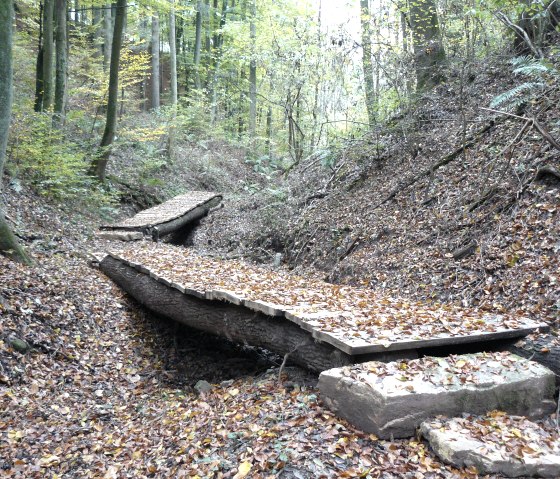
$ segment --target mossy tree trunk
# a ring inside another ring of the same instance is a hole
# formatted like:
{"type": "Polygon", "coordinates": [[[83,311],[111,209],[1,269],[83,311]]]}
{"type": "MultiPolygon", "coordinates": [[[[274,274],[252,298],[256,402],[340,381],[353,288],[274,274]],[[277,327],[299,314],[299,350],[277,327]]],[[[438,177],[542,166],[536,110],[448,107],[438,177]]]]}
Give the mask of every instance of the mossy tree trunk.
{"type": "MultiPolygon", "coordinates": [[[[12,76],[13,72],[12,61],[12,50],[13,8],[13,1],[4,1],[0,3],[0,192],[1,194],[3,174],[11,115],[12,97],[12,76]]],[[[28,264],[32,263],[29,257],[18,243],[16,238],[7,223],[4,212],[4,205],[0,202],[0,253],[1,253],[13,259],[28,264]]]]}
{"type": "Polygon", "coordinates": [[[445,77],[443,70],[446,58],[445,50],[441,38],[439,23],[435,0],[409,0],[409,17],[412,34],[415,62],[415,66],[417,82],[417,91],[420,92],[430,89],[442,82],[445,77]]]}
{"type": "Polygon", "coordinates": [[[125,20],[126,0],[118,0],[117,2],[112,43],[110,67],[106,123],[103,136],[100,145],[100,152],[96,155],[91,164],[90,173],[95,176],[101,181],[105,181],[106,169],[110,152],[110,146],[113,143],[116,131],[118,98],[119,90],[119,75],[120,57],[125,20]]]}

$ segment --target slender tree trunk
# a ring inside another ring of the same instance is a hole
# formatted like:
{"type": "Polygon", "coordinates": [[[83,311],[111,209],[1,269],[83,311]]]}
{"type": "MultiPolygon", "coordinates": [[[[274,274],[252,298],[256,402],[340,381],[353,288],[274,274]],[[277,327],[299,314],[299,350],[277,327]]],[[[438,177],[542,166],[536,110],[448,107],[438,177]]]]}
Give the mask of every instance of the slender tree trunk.
{"type": "Polygon", "coordinates": [[[95,56],[99,58],[103,57],[103,15],[102,8],[98,7],[93,7],[93,18],[94,34],[94,38],[95,56]]]}
{"type": "Polygon", "coordinates": [[[446,56],[440,33],[439,22],[436,7],[435,0],[409,0],[409,17],[412,30],[413,45],[415,58],[415,65],[417,81],[417,90],[420,92],[430,89],[442,82],[445,77],[442,69],[446,60],[446,56]]]}
{"type": "Polygon", "coordinates": [[[176,47],[177,41],[176,36],[175,13],[174,0],[171,0],[171,6],[169,14],[169,34],[170,56],[170,65],[171,73],[170,71],[171,83],[171,102],[174,108],[177,104],[178,99],[177,86],[177,52],[176,47]]]}
{"type": "Polygon", "coordinates": [[[245,104],[247,95],[245,86],[246,78],[246,72],[244,67],[241,68],[239,82],[241,86],[239,90],[239,96],[238,119],[238,138],[241,139],[245,131],[245,124],[244,120],[245,116],[245,104]]]}
{"type": "Polygon", "coordinates": [[[109,146],[113,143],[116,130],[119,87],[119,71],[120,57],[125,20],[125,11],[128,0],[117,0],[113,37],[109,78],[109,86],[107,108],[107,118],[104,133],[100,144],[101,152],[94,158],[90,169],[90,173],[96,176],[100,181],[104,181],[110,150],[109,146]]]}
{"type": "Polygon", "coordinates": [[[43,3],[40,1],[39,26],[38,49],[36,64],[36,73],[35,96],[34,111],[38,112],[42,111],[43,99],[43,53],[43,3]]]}
{"type": "Polygon", "coordinates": [[[12,61],[13,25],[14,10],[12,0],[0,2],[0,253],[16,261],[31,265],[31,260],[20,245],[8,224],[5,217],[5,208],[1,197],[3,174],[9,129],[11,119],[12,97],[12,85],[13,65],[12,61]]]}
{"type": "Polygon", "coordinates": [[[56,0],[56,72],[55,95],[54,110],[55,114],[54,119],[56,125],[61,125],[64,120],[66,100],[67,78],[68,73],[67,70],[68,61],[67,56],[68,51],[67,36],[67,0],[56,0]]]}
{"type": "MultiPolygon", "coordinates": [[[[212,93],[211,110],[211,124],[214,125],[218,114],[218,83],[220,71],[223,41],[223,34],[221,33],[216,34],[214,38],[215,45],[214,46],[214,59],[213,76],[210,88],[212,93]]],[[[227,18],[228,0],[223,0],[220,21],[220,30],[224,28],[227,18]]]]}
{"type": "Polygon", "coordinates": [[[175,136],[175,123],[177,112],[177,104],[178,100],[177,87],[177,53],[176,44],[177,40],[176,36],[175,13],[175,1],[171,0],[169,16],[169,34],[170,56],[171,97],[172,111],[172,120],[168,136],[168,153],[170,158],[174,158],[175,136]]]}
{"type": "Polygon", "coordinates": [[[372,56],[371,30],[370,23],[371,20],[369,8],[369,0],[360,0],[361,12],[361,29],[362,51],[362,65],[364,77],[365,96],[368,118],[368,122],[371,128],[376,123],[375,98],[375,91],[373,71],[372,56]]]}
{"type": "Polygon", "coordinates": [[[256,0],[252,0],[251,7],[250,33],[251,51],[251,57],[249,69],[249,100],[250,104],[249,113],[249,135],[252,140],[256,137],[256,123],[257,101],[257,64],[255,56],[256,54],[256,37],[257,33],[256,28],[256,0]]]}
{"type": "Polygon", "coordinates": [[[152,15],[151,44],[151,96],[150,94],[151,102],[151,108],[156,109],[160,107],[160,35],[159,14],[152,15]]]}
{"type": "Polygon", "coordinates": [[[53,56],[54,51],[53,30],[53,26],[54,8],[55,0],[45,0],[43,14],[44,43],[43,50],[43,105],[42,110],[47,111],[52,108],[54,95],[53,74],[53,56]]]}
{"type": "Polygon", "coordinates": [[[105,70],[109,67],[111,59],[111,54],[113,31],[113,27],[112,8],[110,3],[105,5],[103,12],[104,17],[103,18],[104,23],[103,28],[104,35],[103,48],[103,65],[105,70]]]}
{"type": "Polygon", "coordinates": [[[195,82],[195,86],[196,90],[201,91],[200,62],[201,51],[202,35],[202,0],[198,0],[197,3],[195,34],[194,56],[195,82]]]}

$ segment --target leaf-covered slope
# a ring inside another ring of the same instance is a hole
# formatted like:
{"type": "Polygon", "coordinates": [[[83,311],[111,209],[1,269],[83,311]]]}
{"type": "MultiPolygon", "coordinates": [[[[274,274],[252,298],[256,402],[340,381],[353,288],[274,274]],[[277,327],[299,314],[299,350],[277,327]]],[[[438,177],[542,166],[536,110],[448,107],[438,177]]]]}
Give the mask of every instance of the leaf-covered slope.
{"type": "MultiPolygon", "coordinates": [[[[495,94],[507,87],[496,80],[495,69],[479,73],[475,82],[466,86],[465,97],[460,97],[458,84],[451,82],[419,102],[418,108],[391,125],[384,125],[375,133],[354,141],[339,154],[330,169],[321,165],[320,158],[311,157],[292,170],[285,182],[279,181],[277,190],[267,196],[227,200],[225,209],[208,219],[197,235],[196,244],[200,247],[220,248],[228,254],[251,255],[261,261],[271,262],[277,252],[291,267],[321,270],[328,281],[353,283],[412,298],[461,303],[466,306],[478,306],[498,312],[518,312],[533,318],[556,322],[560,309],[560,284],[557,272],[560,268],[560,184],[557,177],[541,173],[544,167],[560,168],[560,152],[536,129],[519,119],[483,110],[495,94]]],[[[533,106],[524,114],[537,116],[553,138],[560,138],[558,99],[550,95],[533,106]]]]}

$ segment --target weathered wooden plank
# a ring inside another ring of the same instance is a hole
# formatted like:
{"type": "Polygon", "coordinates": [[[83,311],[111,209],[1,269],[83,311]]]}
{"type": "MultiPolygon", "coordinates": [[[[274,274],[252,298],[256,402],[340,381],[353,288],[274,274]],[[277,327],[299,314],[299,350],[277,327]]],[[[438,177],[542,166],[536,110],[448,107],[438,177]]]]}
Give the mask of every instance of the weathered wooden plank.
{"type": "Polygon", "coordinates": [[[108,254],[100,263],[100,269],[141,304],[153,311],[194,328],[222,336],[230,340],[262,347],[282,355],[289,353],[289,359],[293,362],[315,371],[319,371],[352,363],[352,358],[329,344],[315,342],[309,333],[283,318],[269,317],[261,313],[251,311],[245,307],[227,303],[223,301],[210,301],[181,293],[175,288],[164,285],[148,274],[139,274],[137,270],[108,254]]]}
{"type": "Polygon", "coordinates": [[[486,326],[488,330],[466,332],[462,334],[441,332],[431,337],[421,338],[413,336],[390,340],[373,334],[365,338],[360,334],[329,327],[329,320],[338,318],[341,313],[330,311],[305,312],[293,307],[265,302],[257,299],[248,299],[233,291],[194,289],[171,280],[155,270],[126,260],[118,255],[111,254],[112,257],[129,265],[137,271],[148,275],[158,282],[196,298],[221,301],[238,306],[242,305],[252,311],[258,312],[270,317],[285,318],[310,334],[315,340],[329,344],[350,356],[356,357],[370,355],[391,355],[395,353],[404,354],[408,351],[417,351],[423,349],[453,346],[459,346],[476,343],[506,340],[524,336],[538,330],[547,331],[549,326],[526,320],[520,319],[516,328],[503,326],[499,316],[486,318],[486,326]]]}
{"type": "Polygon", "coordinates": [[[136,231],[145,234],[152,232],[156,233],[156,235],[163,236],[178,230],[184,226],[206,215],[210,209],[218,205],[222,199],[221,195],[209,192],[198,192],[194,191],[183,195],[180,195],[152,208],[140,212],[133,217],[119,223],[101,226],[100,230],[119,231],[136,231]]]}

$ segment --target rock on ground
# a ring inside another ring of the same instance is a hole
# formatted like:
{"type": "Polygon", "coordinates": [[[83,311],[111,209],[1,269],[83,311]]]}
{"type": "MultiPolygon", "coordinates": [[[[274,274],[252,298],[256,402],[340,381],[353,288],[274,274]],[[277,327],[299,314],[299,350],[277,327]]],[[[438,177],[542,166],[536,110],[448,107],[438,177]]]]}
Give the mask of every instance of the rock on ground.
{"type": "Polygon", "coordinates": [[[427,418],[443,415],[451,417],[465,413],[482,414],[494,409],[500,409],[513,414],[540,417],[555,410],[553,400],[555,380],[553,373],[541,365],[509,353],[479,353],[445,358],[428,357],[389,363],[371,362],[321,372],[318,386],[325,402],[330,409],[363,431],[375,434],[381,438],[398,438],[414,436],[417,427],[427,418]]]}
{"type": "Polygon", "coordinates": [[[500,474],[510,477],[541,477],[556,478],[560,477],[560,445],[559,436],[552,421],[536,423],[520,417],[509,417],[503,413],[496,411],[485,417],[475,417],[469,416],[462,418],[438,419],[422,423],[421,431],[434,451],[442,460],[459,468],[474,466],[480,474],[500,474]]]}

